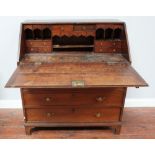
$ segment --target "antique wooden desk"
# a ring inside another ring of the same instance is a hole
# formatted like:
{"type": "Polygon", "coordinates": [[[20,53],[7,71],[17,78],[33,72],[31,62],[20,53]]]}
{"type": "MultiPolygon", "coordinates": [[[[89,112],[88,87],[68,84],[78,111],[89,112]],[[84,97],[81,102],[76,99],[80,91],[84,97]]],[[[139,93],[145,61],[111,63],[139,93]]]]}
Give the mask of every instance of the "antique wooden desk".
{"type": "Polygon", "coordinates": [[[147,84],[137,73],[132,67],[129,51],[125,23],[121,22],[104,22],[102,23],[22,23],[21,28],[19,60],[17,63],[17,68],[6,85],[6,87],[10,87],[21,88],[21,92],[23,107],[26,134],[30,134],[33,127],[78,127],[86,126],[90,127],[103,126],[110,126],[116,134],[120,133],[123,110],[127,87],[134,87],[147,86],[147,84]]]}

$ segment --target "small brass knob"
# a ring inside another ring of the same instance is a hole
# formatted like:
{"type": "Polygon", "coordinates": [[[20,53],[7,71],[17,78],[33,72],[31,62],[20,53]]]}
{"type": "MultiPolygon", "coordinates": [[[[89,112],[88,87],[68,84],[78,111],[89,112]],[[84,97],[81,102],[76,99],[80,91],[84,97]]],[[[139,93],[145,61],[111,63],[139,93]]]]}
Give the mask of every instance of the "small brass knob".
{"type": "Polygon", "coordinates": [[[98,97],[95,99],[99,102],[104,102],[102,101],[106,98],[104,97],[98,97]]]}
{"type": "Polygon", "coordinates": [[[47,113],[47,117],[51,117],[51,113],[47,113]]]}
{"type": "Polygon", "coordinates": [[[64,31],[64,27],[61,27],[61,30],[64,31]]]}
{"type": "Polygon", "coordinates": [[[52,99],[48,97],[44,100],[46,100],[48,102],[52,99]]]}
{"type": "Polygon", "coordinates": [[[96,114],[97,119],[98,118],[101,117],[101,113],[99,112],[97,113],[96,114]]]}
{"type": "Polygon", "coordinates": [[[116,49],[113,49],[113,52],[116,52],[116,49]]]}
{"type": "Polygon", "coordinates": [[[116,45],[115,41],[113,44],[114,45],[116,45]]]}
{"type": "Polygon", "coordinates": [[[56,114],[52,112],[53,113],[48,112],[47,115],[47,117],[51,117],[52,116],[56,114]]]}

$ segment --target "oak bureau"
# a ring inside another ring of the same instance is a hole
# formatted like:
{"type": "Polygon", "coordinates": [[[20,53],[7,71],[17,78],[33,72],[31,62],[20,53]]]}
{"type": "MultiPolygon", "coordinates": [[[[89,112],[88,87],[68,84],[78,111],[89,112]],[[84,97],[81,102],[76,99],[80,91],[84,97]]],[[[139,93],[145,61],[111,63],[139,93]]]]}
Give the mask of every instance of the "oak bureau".
{"type": "Polygon", "coordinates": [[[21,24],[20,46],[19,57],[17,64],[17,68],[6,85],[6,87],[13,87],[21,89],[21,96],[22,100],[26,134],[31,134],[32,128],[39,127],[90,127],[107,126],[112,128],[115,134],[119,134],[121,129],[122,117],[127,88],[128,87],[140,87],[147,86],[147,84],[134,69],[131,65],[131,61],[128,44],[126,27],[124,22],[116,21],[109,22],[102,22],[74,23],[70,22],[66,23],[30,22],[21,24]]]}

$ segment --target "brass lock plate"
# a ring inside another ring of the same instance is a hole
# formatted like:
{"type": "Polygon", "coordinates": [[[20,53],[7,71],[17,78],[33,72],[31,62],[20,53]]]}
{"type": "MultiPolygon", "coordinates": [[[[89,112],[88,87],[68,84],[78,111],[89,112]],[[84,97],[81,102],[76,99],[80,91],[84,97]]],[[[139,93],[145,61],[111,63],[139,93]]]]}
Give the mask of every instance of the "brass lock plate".
{"type": "Polygon", "coordinates": [[[84,87],[85,85],[84,81],[82,80],[73,80],[72,83],[72,87],[84,87]]]}

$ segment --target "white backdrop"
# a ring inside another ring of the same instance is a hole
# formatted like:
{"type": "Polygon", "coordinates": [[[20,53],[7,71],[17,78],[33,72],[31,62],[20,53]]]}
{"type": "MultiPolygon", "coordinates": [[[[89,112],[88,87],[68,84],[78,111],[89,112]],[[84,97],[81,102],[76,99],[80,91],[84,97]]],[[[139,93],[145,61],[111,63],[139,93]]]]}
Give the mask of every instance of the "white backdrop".
{"type": "Polygon", "coordinates": [[[131,55],[132,60],[132,64],[134,67],[147,82],[149,85],[149,87],[141,88],[138,89],[134,88],[129,88],[127,93],[127,97],[126,106],[155,106],[155,17],[0,17],[0,107],[20,107],[21,103],[19,102],[20,98],[20,94],[19,89],[12,89],[4,88],[5,84],[9,78],[16,67],[18,49],[19,39],[19,35],[20,23],[29,20],[34,20],[67,21],[97,21],[102,21],[102,19],[119,19],[126,22],[129,40],[131,55]]]}

